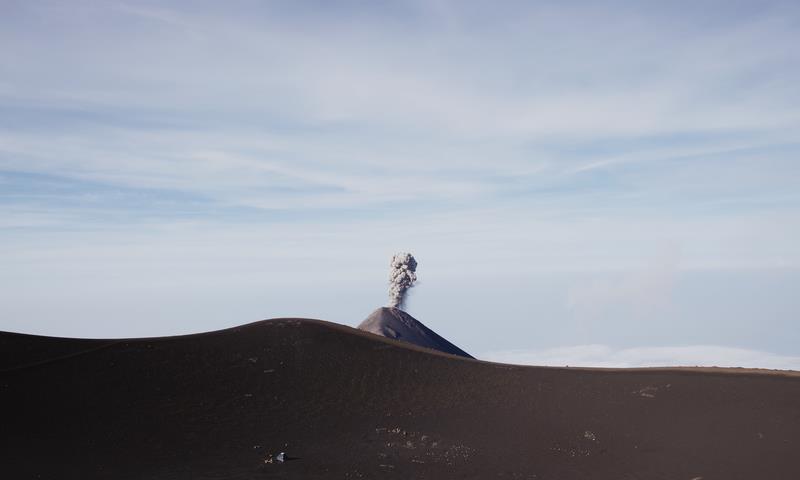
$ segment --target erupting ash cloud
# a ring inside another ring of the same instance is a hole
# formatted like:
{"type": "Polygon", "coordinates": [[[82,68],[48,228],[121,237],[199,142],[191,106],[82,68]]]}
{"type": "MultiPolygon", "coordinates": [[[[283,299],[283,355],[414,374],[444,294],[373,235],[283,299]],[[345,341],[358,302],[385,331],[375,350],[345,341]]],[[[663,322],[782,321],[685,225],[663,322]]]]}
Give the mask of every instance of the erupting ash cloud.
{"type": "Polygon", "coordinates": [[[389,306],[395,308],[401,308],[403,307],[407,290],[412,287],[416,279],[416,272],[417,263],[414,257],[409,253],[396,253],[392,258],[390,263],[389,288],[389,306]]]}

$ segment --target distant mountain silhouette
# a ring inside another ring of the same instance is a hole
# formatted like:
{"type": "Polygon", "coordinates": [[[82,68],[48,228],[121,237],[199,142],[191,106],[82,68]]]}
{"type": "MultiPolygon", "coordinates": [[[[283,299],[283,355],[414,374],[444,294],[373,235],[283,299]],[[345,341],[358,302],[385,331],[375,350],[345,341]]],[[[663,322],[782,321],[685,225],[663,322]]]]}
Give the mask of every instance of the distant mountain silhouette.
{"type": "Polygon", "coordinates": [[[397,308],[387,307],[382,307],[376,310],[359,325],[358,329],[389,338],[404,341],[419,346],[469,358],[475,358],[439,335],[406,312],[397,308]]]}

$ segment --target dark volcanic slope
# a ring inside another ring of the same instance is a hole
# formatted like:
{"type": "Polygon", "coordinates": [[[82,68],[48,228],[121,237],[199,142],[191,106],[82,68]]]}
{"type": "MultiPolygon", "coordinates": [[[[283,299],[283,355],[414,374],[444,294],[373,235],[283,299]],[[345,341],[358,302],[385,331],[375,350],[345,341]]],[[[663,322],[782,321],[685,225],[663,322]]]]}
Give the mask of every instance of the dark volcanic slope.
{"type": "Polygon", "coordinates": [[[404,341],[415,345],[469,358],[473,357],[436,333],[406,312],[397,308],[383,307],[376,310],[358,326],[358,329],[392,339],[404,341]]]}
{"type": "Polygon", "coordinates": [[[713,369],[600,370],[522,367],[489,363],[443,355],[329,323],[304,320],[274,320],[212,333],[182,337],[112,341],[83,341],[0,334],[0,350],[4,353],[0,376],[0,477],[11,479],[167,479],[354,478],[595,479],[746,479],[795,480],[800,478],[800,378],[799,374],[713,369]],[[264,464],[265,456],[283,450],[296,459],[283,464],[264,464]],[[50,350],[57,359],[46,361],[50,350]]]}

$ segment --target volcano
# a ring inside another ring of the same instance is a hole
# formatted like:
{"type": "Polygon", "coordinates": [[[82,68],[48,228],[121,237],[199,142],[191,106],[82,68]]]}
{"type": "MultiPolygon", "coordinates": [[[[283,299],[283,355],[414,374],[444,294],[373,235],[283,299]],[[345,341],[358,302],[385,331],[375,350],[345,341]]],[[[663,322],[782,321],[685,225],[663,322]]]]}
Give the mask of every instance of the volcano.
{"type": "Polygon", "coordinates": [[[470,358],[474,357],[442,337],[406,312],[397,308],[389,307],[383,307],[376,310],[359,325],[358,329],[392,339],[407,342],[421,347],[435,350],[445,353],[470,358]]]}

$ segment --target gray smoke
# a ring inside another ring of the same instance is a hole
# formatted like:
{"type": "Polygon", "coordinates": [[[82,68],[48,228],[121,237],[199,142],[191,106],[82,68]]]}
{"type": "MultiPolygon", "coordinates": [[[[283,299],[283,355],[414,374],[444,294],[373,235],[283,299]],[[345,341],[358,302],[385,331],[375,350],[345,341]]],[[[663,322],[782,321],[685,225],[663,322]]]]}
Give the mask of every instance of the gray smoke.
{"type": "Polygon", "coordinates": [[[409,253],[396,253],[392,258],[390,263],[389,288],[389,306],[395,308],[402,308],[404,304],[407,290],[412,287],[417,278],[415,273],[417,265],[415,258],[409,253]]]}

